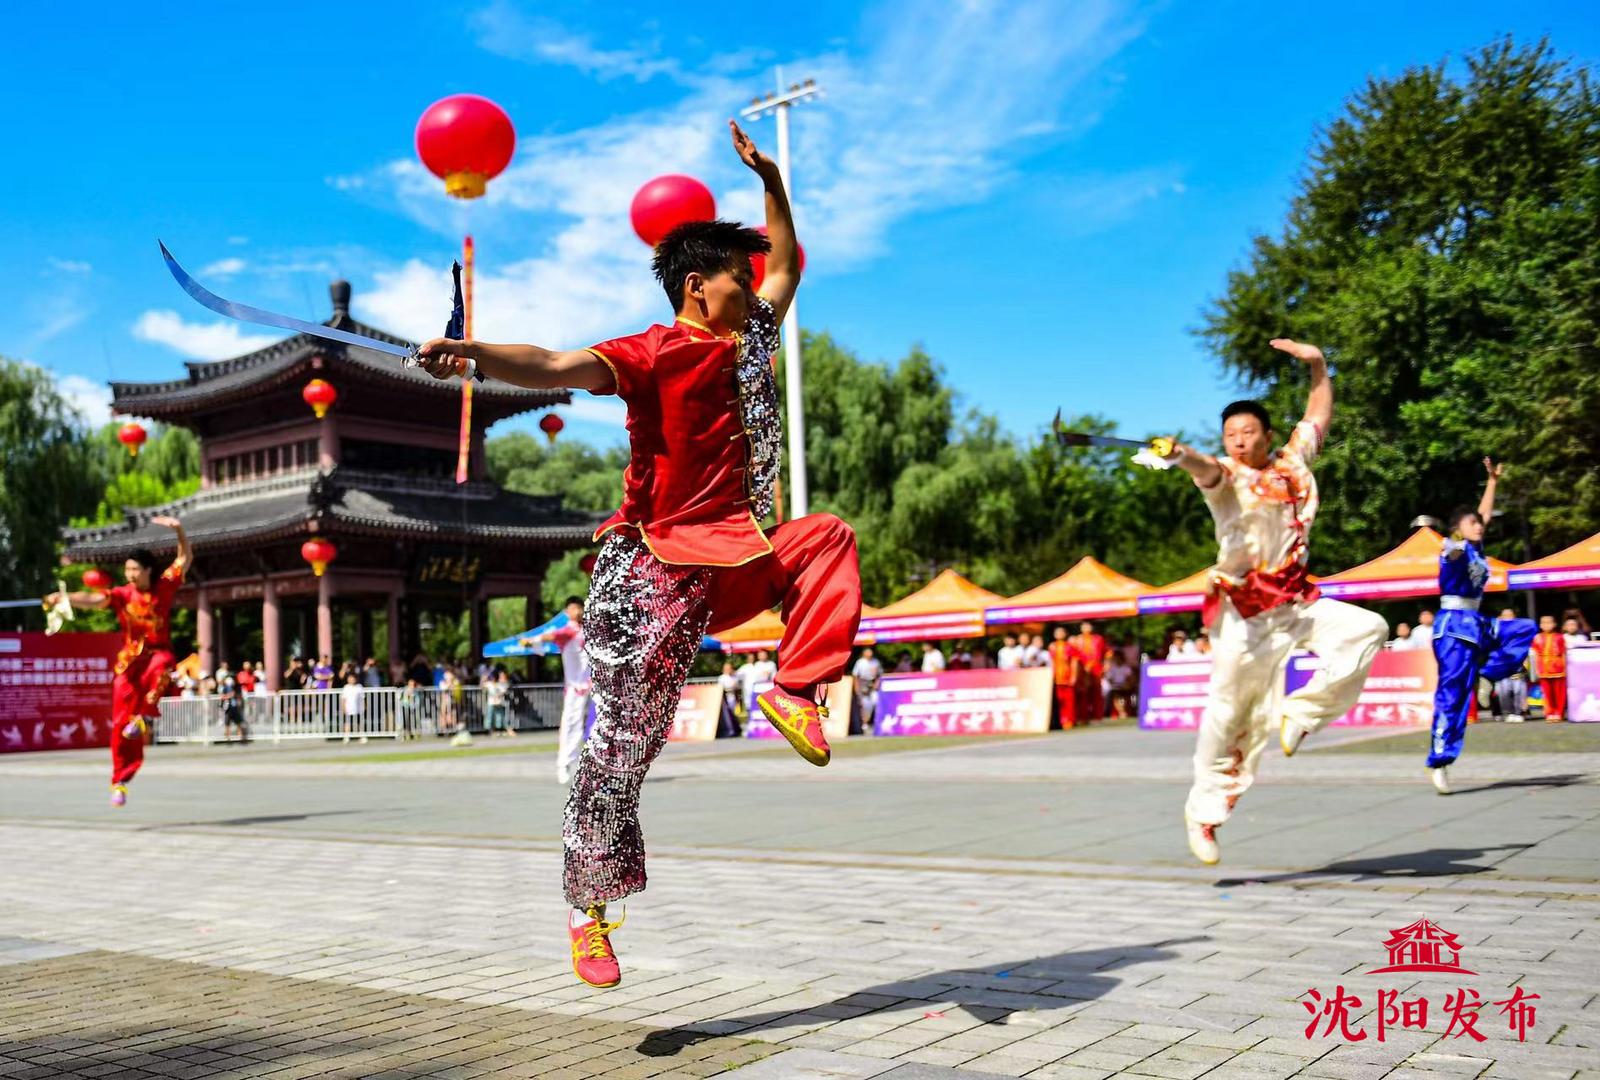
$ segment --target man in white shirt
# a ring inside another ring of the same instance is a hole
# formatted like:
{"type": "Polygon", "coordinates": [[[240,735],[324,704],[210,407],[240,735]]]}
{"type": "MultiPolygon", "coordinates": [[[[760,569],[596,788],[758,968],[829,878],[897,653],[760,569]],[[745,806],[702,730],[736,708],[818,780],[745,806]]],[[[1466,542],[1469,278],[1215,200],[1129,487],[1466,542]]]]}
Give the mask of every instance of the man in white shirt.
{"type": "Polygon", "coordinates": [[[947,669],[943,653],[931,643],[924,643],[921,670],[925,674],[942,672],[947,669]]]}
{"type": "Polygon", "coordinates": [[[1423,610],[1419,612],[1416,624],[1412,627],[1410,639],[1414,644],[1410,647],[1417,649],[1431,649],[1434,630],[1435,613],[1431,610],[1423,610]]]}
{"type": "Polygon", "coordinates": [[[876,657],[872,648],[864,648],[852,669],[852,677],[855,681],[856,696],[860,704],[861,723],[863,731],[870,730],[874,722],[878,701],[878,687],[883,674],[882,664],[876,657]]]}
{"type": "Polygon", "coordinates": [[[1413,635],[1411,625],[1402,621],[1395,626],[1395,637],[1388,644],[1388,648],[1392,651],[1415,651],[1419,646],[1413,635]]]}
{"type": "Polygon", "coordinates": [[[1005,635],[1004,644],[997,654],[997,665],[1000,670],[1017,670],[1024,666],[1025,651],[1015,635],[1005,635]]]}
{"type": "Polygon", "coordinates": [[[563,608],[567,623],[530,638],[522,639],[519,644],[535,646],[551,641],[559,648],[562,661],[565,692],[559,732],[556,772],[558,784],[568,785],[582,751],[591,691],[592,673],[582,626],[584,606],[580,597],[569,596],[563,608]]]}

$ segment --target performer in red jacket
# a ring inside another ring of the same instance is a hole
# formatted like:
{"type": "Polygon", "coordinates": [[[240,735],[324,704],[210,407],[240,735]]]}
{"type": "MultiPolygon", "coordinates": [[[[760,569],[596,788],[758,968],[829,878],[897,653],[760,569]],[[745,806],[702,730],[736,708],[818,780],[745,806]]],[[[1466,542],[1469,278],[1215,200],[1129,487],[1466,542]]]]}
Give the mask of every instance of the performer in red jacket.
{"type": "Polygon", "coordinates": [[[438,378],[474,371],[528,388],[565,387],[618,395],[626,405],[631,452],[621,508],[595,534],[602,539],[584,615],[597,719],[570,790],[564,819],[565,885],[575,973],[591,986],[616,986],[621,973],[608,936],[621,923],[606,921],[605,905],[645,888],[646,878],[638,799],[645,773],[665,744],[689,668],[705,633],[732,627],[782,602],[785,626],[776,685],[756,699],[764,715],[808,762],[825,766],[831,753],[822,732],[826,685],[842,676],[860,617],[860,582],[854,533],[838,518],[820,513],[763,529],[759,521],[771,511],[780,461],[781,431],[772,357],[779,344],[779,326],[800,281],[798,245],[779,169],[730,121],[734,149],[764,183],[768,235],[725,221],[684,223],[656,245],[653,269],[677,315],[672,323],[576,352],[436,338],[419,349],[425,367],[438,378]],[[768,253],[766,275],[759,293],[752,290],[751,255],[768,253]]]}
{"type": "MultiPolygon", "coordinates": [[[[147,550],[135,551],[125,562],[126,583],[105,592],[78,592],[68,595],[74,608],[109,608],[117,617],[125,636],[114,667],[111,745],[112,760],[111,805],[121,807],[127,802],[128,784],[142,765],[149,718],[159,715],[158,701],[165,692],[173,662],[170,628],[170,611],[191,559],[191,549],[180,522],[172,516],[155,516],[150,523],[176,530],[178,553],[170,565],[156,574],[157,558],[147,550]]],[[[44,603],[53,605],[58,594],[52,594],[44,603]]]]}
{"type": "Polygon", "coordinates": [[[1565,719],[1567,696],[1566,664],[1567,650],[1566,638],[1557,630],[1555,616],[1546,614],[1540,618],[1540,631],[1534,638],[1532,650],[1536,677],[1540,682],[1544,706],[1544,717],[1547,722],[1558,722],[1565,719]]]}

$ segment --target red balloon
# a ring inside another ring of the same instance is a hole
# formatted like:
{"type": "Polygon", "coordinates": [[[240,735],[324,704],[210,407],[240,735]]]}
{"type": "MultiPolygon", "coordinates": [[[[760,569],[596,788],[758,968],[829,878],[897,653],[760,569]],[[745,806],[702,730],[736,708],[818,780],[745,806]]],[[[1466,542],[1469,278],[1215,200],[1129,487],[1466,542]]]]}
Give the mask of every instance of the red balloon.
{"type": "MultiPolygon", "coordinates": [[[[765,276],[766,256],[761,254],[751,255],[752,273],[752,288],[759,290],[765,276]]],[[[797,244],[799,251],[800,268],[803,273],[806,263],[805,248],[797,244]]],[[[757,231],[767,236],[767,227],[763,225],[757,227],[757,231]]]]}
{"type": "Polygon", "coordinates": [[[109,574],[96,567],[92,567],[83,574],[82,581],[84,588],[93,591],[103,591],[112,587],[112,580],[109,574]]]}
{"type": "Polygon", "coordinates": [[[419,120],[415,134],[416,151],[426,167],[435,175],[445,180],[447,193],[458,198],[475,198],[484,194],[488,180],[500,174],[510,162],[515,151],[516,135],[510,118],[500,106],[478,95],[456,94],[442,99],[429,106],[419,120]]]}
{"type": "Polygon", "coordinates": [[[678,174],[670,174],[655,178],[640,188],[631,203],[630,216],[635,233],[648,245],[655,246],[675,227],[689,221],[713,220],[717,214],[712,192],[696,178],[678,174]]]}

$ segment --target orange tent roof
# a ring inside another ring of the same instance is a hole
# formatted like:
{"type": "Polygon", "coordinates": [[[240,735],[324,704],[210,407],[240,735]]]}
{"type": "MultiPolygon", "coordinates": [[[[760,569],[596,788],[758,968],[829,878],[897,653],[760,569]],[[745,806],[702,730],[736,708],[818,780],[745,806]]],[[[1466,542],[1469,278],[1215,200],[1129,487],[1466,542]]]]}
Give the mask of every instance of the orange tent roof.
{"type": "Polygon", "coordinates": [[[1212,567],[1208,566],[1180,580],[1161,586],[1152,587],[1136,601],[1140,614],[1197,611],[1202,609],[1205,597],[1209,590],[1212,567]]]}
{"type": "Polygon", "coordinates": [[[1591,588],[1600,586],[1600,533],[1552,554],[1512,568],[1509,572],[1509,585],[1518,588],[1591,588]]]}
{"type": "MultiPolygon", "coordinates": [[[[1391,551],[1368,562],[1320,579],[1319,586],[1327,596],[1344,599],[1383,599],[1438,594],[1439,557],[1443,546],[1443,537],[1431,528],[1421,527],[1391,551]]],[[[1507,587],[1507,572],[1512,564],[1490,557],[1491,578],[1486,591],[1504,591],[1507,587]]]]}
{"type": "Polygon", "coordinates": [[[986,608],[1001,601],[1002,597],[978,586],[947,568],[921,589],[883,608],[862,622],[861,632],[878,640],[931,640],[975,637],[984,634],[986,608]]]}
{"type": "MultiPolygon", "coordinates": [[[[767,610],[736,627],[711,635],[721,646],[725,652],[752,652],[763,649],[775,650],[780,642],[786,626],[775,611],[767,610]]],[[[857,636],[855,644],[872,644],[870,636],[863,633],[857,636]]],[[[878,610],[863,604],[862,613],[863,619],[875,614],[878,610]]]]}
{"type": "Polygon", "coordinates": [[[1065,573],[1052,580],[987,609],[984,617],[991,623],[1034,622],[1047,620],[1094,617],[1119,617],[1135,615],[1137,598],[1151,590],[1150,586],[1117,572],[1090,556],[1085,556],[1065,573]]]}

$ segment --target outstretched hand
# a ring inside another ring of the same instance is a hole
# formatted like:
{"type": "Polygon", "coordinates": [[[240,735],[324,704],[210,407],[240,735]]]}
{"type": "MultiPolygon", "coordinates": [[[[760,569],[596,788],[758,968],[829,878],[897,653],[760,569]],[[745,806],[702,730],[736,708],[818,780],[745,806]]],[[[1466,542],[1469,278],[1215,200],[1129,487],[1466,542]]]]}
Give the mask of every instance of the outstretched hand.
{"type": "Polygon", "coordinates": [[[1487,475],[1490,480],[1497,480],[1501,477],[1503,470],[1503,464],[1494,462],[1490,457],[1485,456],[1483,462],[1487,475]]]}
{"type": "Polygon", "coordinates": [[[150,518],[150,523],[156,525],[165,527],[176,530],[182,528],[181,523],[178,518],[168,515],[158,515],[150,518]]]}
{"type": "Polygon", "coordinates": [[[417,350],[417,357],[423,369],[436,379],[443,379],[459,374],[466,366],[459,360],[466,354],[467,342],[445,338],[435,338],[421,345],[417,350]]]}
{"type": "Polygon", "coordinates": [[[761,175],[766,175],[769,170],[775,174],[778,168],[771,158],[762,153],[751,138],[734,120],[730,119],[729,126],[734,148],[745,165],[761,175]]]}
{"type": "Polygon", "coordinates": [[[1313,363],[1324,359],[1322,351],[1315,345],[1297,342],[1291,339],[1278,338],[1272,339],[1269,343],[1273,348],[1286,353],[1305,363],[1313,363]]]}

